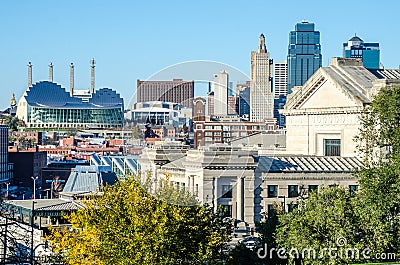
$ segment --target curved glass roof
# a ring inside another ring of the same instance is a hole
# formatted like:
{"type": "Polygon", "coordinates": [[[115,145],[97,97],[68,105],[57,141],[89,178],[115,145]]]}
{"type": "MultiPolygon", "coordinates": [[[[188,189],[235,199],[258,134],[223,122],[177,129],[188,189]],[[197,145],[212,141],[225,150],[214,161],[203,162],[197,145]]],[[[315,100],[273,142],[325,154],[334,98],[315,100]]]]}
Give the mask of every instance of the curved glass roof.
{"type": "Polygon", "coordinates": [[[41,107],[64,108],[91,108],[89,109],[123,107],[123,100],[117,92],[108,88],[104,88],[97,90],[87,102],[83,102],[81,97],[71,97],[67,91],[58,84],[47,81],[42,81],[34,84],[31,88],[27,90],[25,98],[27,102],[30,106],[41,107]]]}

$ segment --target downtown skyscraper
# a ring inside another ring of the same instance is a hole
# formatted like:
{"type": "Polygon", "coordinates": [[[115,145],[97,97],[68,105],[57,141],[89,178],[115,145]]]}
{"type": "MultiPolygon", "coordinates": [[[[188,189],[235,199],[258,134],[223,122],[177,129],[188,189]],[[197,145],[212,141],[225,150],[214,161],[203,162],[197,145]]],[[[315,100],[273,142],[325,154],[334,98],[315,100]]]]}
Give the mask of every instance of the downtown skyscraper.
{"type": "Polygon", "coordinates": [[[315,24],[304,21],[296,24],[295,31],[291,31],[289,37],[288,55],[287,59],[288,69],[288,93],[292,93],[292,88],[296,86],[302,86],[316,71],[316,70],[322,66],[322,58],[320,40],[320,32],[315,30],[315,24]]]}
{"type": "Polygon", "coordinates": [[[255,122],[264,122],[265,120],[273,118],[274,104],[274,95],[272,85],[272,64],[273,62],[270,58],[266,48],[265,37],[262,33],[259,38],[258,51],[251,51],[251,63],[250,76],[251,80],[250,89],[250,121],[255,122]]]}
{"type": "Polygon", "coordinates": [[[343,58],[362,58],[363,66],[368,69],[380,69],[380,52],[379,43],[366,43],[359,37],[355,35],[347,42],[343,44],[343,58]]]}
{"type": "Polygon", "coordinates": [[[285,62],[274,63],[274,91],[275,99],[280,98],[278,97],[282,95],[286,97],[287,93],[287,63],[285,62]]]}
{"type": "Polygon", "coordinates": [[[217,116],[224,116],[228,115],[228,95],[229,77],[228,73],[224,70],[219,73],[214,75],[214,81],[212,84],[214,95],[213,99],[214,101],[214,112],[213,114],[217,116]]]}

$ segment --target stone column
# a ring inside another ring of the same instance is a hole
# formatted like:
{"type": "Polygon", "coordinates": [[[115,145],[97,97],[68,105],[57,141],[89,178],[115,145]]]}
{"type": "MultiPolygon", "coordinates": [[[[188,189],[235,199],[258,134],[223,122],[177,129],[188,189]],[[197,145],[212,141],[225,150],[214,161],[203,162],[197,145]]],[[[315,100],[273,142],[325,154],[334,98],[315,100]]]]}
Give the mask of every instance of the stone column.
{"type": "Polygon", "coordinates": [[[192,192],[194,196],[195,194],[195,175],[192,175],[192,192]]]}
{"type": "Polygon", "coordinates": [[[214,177],[213,180],[213,209],[214,213],[216,213],[218,208],[218,178],[214,177]]]}
{"type": "Polygon", "coordinates": [[[236,188],[237,186],[236,203],[236,219],[241,220],[243,220],[243,213],[244,203],[242,199],[243,197],[243,185],[242,181],[245,180],[240,176],[238,176],[237,179],[237,183],[236,188]]]}

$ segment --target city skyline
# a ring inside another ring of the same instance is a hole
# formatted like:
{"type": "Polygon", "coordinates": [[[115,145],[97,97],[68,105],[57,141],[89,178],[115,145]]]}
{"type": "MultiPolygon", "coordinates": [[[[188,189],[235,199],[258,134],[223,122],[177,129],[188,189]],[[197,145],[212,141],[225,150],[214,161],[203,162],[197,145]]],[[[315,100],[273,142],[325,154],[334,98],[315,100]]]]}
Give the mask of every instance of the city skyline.
{"type": "MultiPolygon", "coordinates": [[[[249,76],[249,52],[254,49],[254,39],[262,33],[266,36],[267,48],[275,62],[284,61],[287,55],[289,33],[296,23],[306,20],[315,23],[316,27],[321,33],[321,42],[323,58],[323,67],[327,65],[332,57],[341,56],[343,43],[356,33],[364,39],[373,42],[379,42],[381,46],[381,61],[386,68],[398,68],[398,58],[389,55],[396,53],[396,39],[389,31],[389,27],[380,26],[395,24],[395,8],[383,10],[368,1],[362,5],[341,1],[333,3],[310,2],[298,4],[293,3],[289,9],[285,3],[266,3],[258,1],[252,3],[210,2],[193,3],[167,2],[132,3],[123,1],[113,5],[102,2],[77,2],[59,3],[54,7],[49,0],[37,3],[4,2],[0,6],[0,20],[4,26],[0,30],[3,37],[0,55],[0,88],[4,95],[0,101],[0,108],[8,107],[13,91],[18,101],[27,87],[27,73],[26,66],[30,60],[33,65],[33,82],[48,80],[48,66],[51,62],[54,66],[54,81],[66,88],[69,88],[69,63],[75,63],[75,89],[90,89],[90,61],[93,57],[96,61],[96,88],[107,87],[117,90],[128,104],[135,90],[137,79],[145,80],[163,68],[182,62],[197,60],[207,60],[220,62],[233,66],[249,76]],[[261,10],[268,10],[262,17],[253,12],[255,4],[261,10]],[[349,10],[357,10],[339,18],[338,14],[343,11],[344,5],[349,10]],[[365,14],[370,14],[374,19],[365,20],[365,14]],[[331,10],[322,15],[322,10],[331,10]]],[[[184,76],[174,76],[174,78],[191,79],[184,76]]]]}

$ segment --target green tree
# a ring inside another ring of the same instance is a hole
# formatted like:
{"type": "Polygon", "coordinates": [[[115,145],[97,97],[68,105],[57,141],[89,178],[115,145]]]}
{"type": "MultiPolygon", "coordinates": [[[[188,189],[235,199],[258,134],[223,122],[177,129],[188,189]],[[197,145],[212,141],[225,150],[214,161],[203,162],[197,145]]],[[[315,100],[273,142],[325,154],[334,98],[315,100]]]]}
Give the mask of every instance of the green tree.
{"type": "Polygon", "coordinates": [[[279,215],[279,221],[276,231],[276,240],[279,247],[285,249],[285,253],[280,256],[286,256],[290,264],[298,258],[305,264],[311,264],[315,265],[320,264],[348,264],[352,259],[351,255],[346,256],[346,253],[339,255],[341,247],[345,249],[350,248],[359,248],[358,219],[354,214],[353,203],[353,198],[348,190],[338,186],[322,188],[319,192],[313,191],[307,199],[299,203],[299,208],[289,213],[279,215]],[[329,248],[335,249],[329,254],[329,248]]]}
{"type": "Polygon", "coordinates": [[[143,134],[140,129],[139,126],[138,127],[137,125],[133,127],[132,130],[132,139],[139,139],[143,138],[143,134]]]}
{"type": "Polygon", "coordinates": [[[363,156],[365,165],[357,174],[360,184],[360,191],[358,195],[357,215],[360,216],[365,244],[375,252],[380,253],[395,253],[399,254],[399,228],[400,224],[399,220],[400,206],[400,87],[390,87],[381,89],[362,117],[362,125],[359,135],[357,139],[360,152],[363,156]]]}
{"type": "Polygon", "coordinates": [[[5,116],[3,122],[5,124],[9,126],[11,132],[12,131],[17,131],[18,129],[18,127],[20,122],[18,118],[18,117],[9,116],[5,116]]]}
{"type": "MultiPolygon", "coordinates": [[[[377,253],[393,253],[399,256],[400,198],[400,87],[388,87],[380,90],[370,105],[366,107],[361,119],[360,131],[356,139],[359,151],[365,166],[354,173],[359,179],[360,189],[353,198],[348,191],[338,187],[325,188],[318,193],[312,193],[308,199],[300,203],[299,209],[291,213],[279,215],[277,228],[275,233],[277,245],[282,246],[287,250],[294,248],[299,250],[311,248],[320,253],[323,248],[336,247],[338,238],[345,239],[347,248],[352,248],[360,250],[369,249],[373,252],[368,255],[373,259],[377,253]]],[[[349,257],[333,259],[326,255],[324,259],[311,260],[303,255],[304,264],[345,264],[350,262],[349,257]]]]}
{"type": "Polygon", "coordinates": [[[263,264],[273,265],[282,264],[286,264],[288,261],[278,258],[276,252],[271,252],[273,253],[268,252],[268,248],[270,250],[273,248],[277,249],[279,248],[277,243],[275,234],[279,223],[279,216],[284,213],[282,211],[282,206],[274,203],[272,211],[268,212],[265,216],[264,220],[258,225],[258,230],[261,235],[261,245],[264,249],[265,253],[260,252],[261,255],[266,255],[262,258],[263,264]]]}
{"type": "Polygon", "coordinates": [[[95,196],[84,202],[84,208],[69,216],[69,220],[72,225],[72,232],[66,229],[60,230],[53,229],[49,239],[56,251],[64,254],[69,264],[205,264],[217,264],[217,260],[221,259],[221,249],[229,237],[222,229],[210,207],[197,205],[178,205],[176,200],[187,199],[191,196],[183,196],[178,193],[174,194],[169,183],[164,183],[163,191],[156,190],[153,195],[147,192],[146,186],[142,186],[132,176],[114,186],[105,188],[103,196],[95,196]],[[163,199],[158,198],[160,195],[163,199]]]}

